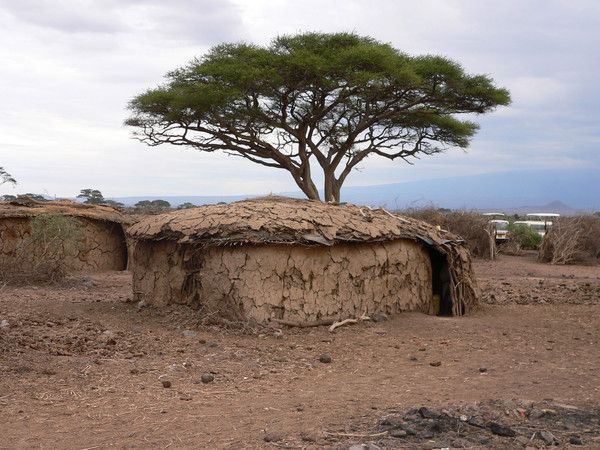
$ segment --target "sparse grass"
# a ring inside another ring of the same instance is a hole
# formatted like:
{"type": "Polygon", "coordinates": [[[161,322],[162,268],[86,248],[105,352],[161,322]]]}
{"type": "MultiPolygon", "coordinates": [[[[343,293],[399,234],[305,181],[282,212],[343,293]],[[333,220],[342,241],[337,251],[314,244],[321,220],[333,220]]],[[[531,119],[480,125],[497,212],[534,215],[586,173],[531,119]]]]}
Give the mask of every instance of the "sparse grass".
{"type": "Polygon", "coordinates": [[[5,283],[13,284],[46,283],[58,282],[64,279],[67,273],[67,258],[76,254],[83,241],[83,226],[76,218],[59,214],[41,214],[31,219],[30,224],[30,231],[17,246],[9,260],[0,264],[0,280],[5,283]]]}

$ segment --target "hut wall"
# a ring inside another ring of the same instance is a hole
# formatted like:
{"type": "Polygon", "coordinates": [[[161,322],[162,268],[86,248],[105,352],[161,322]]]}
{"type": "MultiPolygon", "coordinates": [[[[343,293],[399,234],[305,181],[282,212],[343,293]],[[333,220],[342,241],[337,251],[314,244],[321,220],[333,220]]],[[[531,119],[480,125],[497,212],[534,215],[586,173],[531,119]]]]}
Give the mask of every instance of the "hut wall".
{"type": "Polygon", "coordinates": [[[426,250],[414,241],[402,240],[364,244],[338,244],[333,246],[265,245],[255,246],[192,248],[178,245],[168,241],[140,241],[136,243],[132,265],[134,297],[148,304],[161,305],[172,303],[187,304],[200,309],[205,313],[232,319],[254,319],[260,322],[273,318],[303,323],[319,319],[356,317],[377,312],[394,313],[411,310],[430,311],[432,291],[431,261],[426,250]]]}
{"type": "MultiPolygon", "coordinates": [[[[109,270],[125,270],[127,262],[127,252],[124,233],[121,225],[117,223],[79,218],[82,228],[80,239],[76,246],[70,247],[65,258],[65,268],[71,272],[95,272],[109,270]]],[[[38,246],[32,245],[28,238],[31,234],[30,218],[26,217],[0,219],[0,258],[4,267],[22,267],[24,263],[33,266],[43,259],[43,249],[38,246]]]]}

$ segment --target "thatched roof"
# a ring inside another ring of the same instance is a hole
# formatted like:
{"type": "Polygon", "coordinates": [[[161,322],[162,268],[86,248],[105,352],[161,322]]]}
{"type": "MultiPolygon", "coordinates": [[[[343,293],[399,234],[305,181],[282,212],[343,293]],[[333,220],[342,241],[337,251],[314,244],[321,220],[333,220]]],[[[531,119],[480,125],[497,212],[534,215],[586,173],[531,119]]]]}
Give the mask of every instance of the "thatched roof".
{"type": "Polygon", "coordinates": [[[108,222],[125,223],[130,222],[125,216],[116,209],[108,206],[83,204],[67,200],[40,202],[30,199],[17,199],[19,200],[8,202],[0,202],[0,219],[31,217],[42,214],[62,214],[70,216],[108,222]]]}
{"type": "Polygon", "coordinates": [[[264,197],[258,199],[241,201],[228,204],[204,206],[147,217],[129,228],[127,232],[133,239],[154,241],[169,240],[183,245],[206,246],[256,245],[267,244],[332,245],[339,243],[364,243],[406,239],[417,241],[445,256],[449,265],[453,286],[454,311],[456,315],[461,315],[477,303],[479,293],[473,275],[469,251],[459,237],[418,220],[392,214],[383,209],[374,209],[352,205],[333,205],[316,201],[292,199],[281,197],[264,197]]]}

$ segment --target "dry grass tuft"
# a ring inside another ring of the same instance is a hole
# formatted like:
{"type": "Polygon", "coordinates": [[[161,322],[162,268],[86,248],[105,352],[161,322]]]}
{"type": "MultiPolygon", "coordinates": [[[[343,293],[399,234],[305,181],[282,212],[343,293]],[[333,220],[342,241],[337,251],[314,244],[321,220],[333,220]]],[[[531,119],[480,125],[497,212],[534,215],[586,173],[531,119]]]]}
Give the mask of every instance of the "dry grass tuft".
{"type": "Polygon", "coordinates": [[[566,217],[557,219],[546,235],[540,248],[538,256],[540,261],[558,265],[581,263],[588,264],[595,264],[600,262],[600,218],[592,216],[578,216],[574,217],[566,217]]]}
{"type": "Polygon", "coordinates": [[[476,212],[463,210],[453,211],[442,210],[430,207],[431,208],[415,208],[402,211],[400,213],[442,228],[460,236],[464,240],[472,255],[483,258],[493,258],[496,252],[496,245],[493,236],[493,231],[490,226],[488,218],[476,212]]]}

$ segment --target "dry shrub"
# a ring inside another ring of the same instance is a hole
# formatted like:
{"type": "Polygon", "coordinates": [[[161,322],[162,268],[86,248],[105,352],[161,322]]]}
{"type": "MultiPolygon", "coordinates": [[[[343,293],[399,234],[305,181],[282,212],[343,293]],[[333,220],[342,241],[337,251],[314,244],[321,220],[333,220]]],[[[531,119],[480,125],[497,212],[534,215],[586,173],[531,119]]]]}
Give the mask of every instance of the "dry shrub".
{"type": "Polygon", "coordinates": [[[67,258],[77,253],[83,242],[84,237],[82,224],[75,218],[59,214],[48,213],[35,216],[30,222],[30,231],[17,246],[14,252],[14,258],[9,258],[10,262],[0,263],[0,278],[3,283],[17,284],[57,282],[63,280],[67,273],[67,258]]]}
{"type": "Polygon", "coordinates": [[[458,235],[465,240],[466,244],[473,256],[485,258],[492,258],[496,252],[496,246],[493,232],[488,218],[476,212],[463,210],[454,211],[432,208],[411,208],[400,213],[442,228],[458,235]]]}
{"type": "Polygon", "coordinates": [[[538,256],[540,261],[558,265],[566,264],[585,263],[600,263],[600,218],[592,216],[575,216],[577,217],[560,218],[555,221],[553,225],[547,233],[540,248],[538,256]]]}

